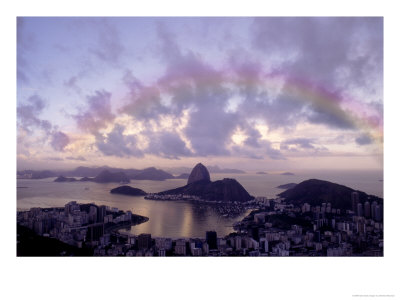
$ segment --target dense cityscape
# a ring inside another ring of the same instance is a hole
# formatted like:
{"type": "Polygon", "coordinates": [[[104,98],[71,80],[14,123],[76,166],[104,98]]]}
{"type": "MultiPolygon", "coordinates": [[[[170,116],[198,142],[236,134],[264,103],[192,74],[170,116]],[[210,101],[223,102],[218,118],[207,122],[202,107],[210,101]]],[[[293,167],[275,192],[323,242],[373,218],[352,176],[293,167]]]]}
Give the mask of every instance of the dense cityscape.
{"type": "Polygon", "coordinates": [[[17,221],[19,225],[29,228],[38,235],[49,238],[53,238],[78,248],[86,248],[93,256],[383,256],[383,207],[375,201],[361,203],[357,191],[352,194],[352,210],[343,210],[332,207],[330,203],[323,203],[319,206],[312,206],[308,203],[298,206],[286,204],[283,198],[271,199],[259,197],[246,204],[255,209],[241,221],[233,224],[235,232],[223,237],[218,237],[216,231],[206,231],[204,238],[184,238],[174,239],[167,237],[153,237],[149,234],[144,233],[137,236],[119,233],[118,229],[132,226],[147,221],[146,217],[135,215],[130,211],[124,212],[116,208],[70,202],[63,208],[35,208],[17,213],[17,221]]]}

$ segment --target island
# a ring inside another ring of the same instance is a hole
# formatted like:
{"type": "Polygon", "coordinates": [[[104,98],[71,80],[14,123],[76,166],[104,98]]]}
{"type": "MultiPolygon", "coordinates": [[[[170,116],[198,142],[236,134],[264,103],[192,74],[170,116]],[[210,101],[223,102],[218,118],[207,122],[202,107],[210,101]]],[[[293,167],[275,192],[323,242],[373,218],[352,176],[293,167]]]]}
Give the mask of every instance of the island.
{"type": "Polygon", "coordinates": [[[261,171],[256,173],[256,174],[261,175],[265,175],[269,173],[261,171]]]}
{"type": "Polygon", "coordinates": [[[115,194],[119,194],[131,196],[143,196],[148,194],[144,191],[140,189],[131,187],[132,186],[121,186],[110,190],[110,193],[115,194]]]}
{"type": "Polygon", "coordinates": [[[280,173],[280,175],[285,175],[292,176],[296,174],[289,172],[288,172],[282,172],[284,173],[280,173]]]}
{"type": "Polygon", "coordinates": [[[210,175],[207,169],[203,164],[199,163],[193,169],[185,186],[153,194],[146,195],[145,199],[162,200],[191,200],[208,202],[231,203],[243,203],[248,202],[254,199],[243,187],[241,184],[234,179],[226,178],[212,182],[210,179],[210,175]]]}

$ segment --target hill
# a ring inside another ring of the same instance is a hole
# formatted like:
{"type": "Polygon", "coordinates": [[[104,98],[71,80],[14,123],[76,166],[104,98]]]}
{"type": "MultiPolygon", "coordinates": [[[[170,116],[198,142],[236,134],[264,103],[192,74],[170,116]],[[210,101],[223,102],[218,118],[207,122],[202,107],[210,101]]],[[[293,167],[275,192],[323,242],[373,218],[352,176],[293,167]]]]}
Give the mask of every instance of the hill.
{"type": "Polygon", "coordinates": [[[93,181],[99,183],[118,182],[130,182],[130,181],[126,174],[122,172],[113,173],[109,172],[111,171],[105,170],[103,171],[93,179],[93,181]]]}
{"type": "Polygon", "coordinates": [[[162,170],[151,167],[152,168],[147,168],[143,170],[141,170],[135,174],[130,176],[131,179],[138,180],[151,180],[162,181],[166,179],[173,179],[174,177],[173,175],[169,173],[162,170]]]}
{"type": "MultiPolygon", "coordinates": [[[[357,191],[348,187],[327,181],[315,179],[309,179],[298,184],[294,187],[279,194],[280,197],[285,198],[286,202],[298,205],[301,205],[306,202],[312,205],[320,205],[325,202],[326,203],[330,202],[333,207],[343,209],[352,209],[351,197],[351,193],[357,191]]],[[[372,195],[368,195],[364,192],[358,190],[359,195],[359,199],[361,203],[365,202],[366,200],[370,201],[376,201],[381,204],[383,203],[383,199],[372,195]]]]}

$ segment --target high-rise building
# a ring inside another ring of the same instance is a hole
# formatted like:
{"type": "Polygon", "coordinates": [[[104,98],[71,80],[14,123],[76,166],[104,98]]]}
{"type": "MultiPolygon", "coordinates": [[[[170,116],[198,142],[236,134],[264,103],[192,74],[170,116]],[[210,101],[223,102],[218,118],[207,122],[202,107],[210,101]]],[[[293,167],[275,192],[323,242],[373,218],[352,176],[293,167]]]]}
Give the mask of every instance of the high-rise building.
{"type": "Polygon", "coordinates": [[[352,192],[351,196],[352,206],[352,211],[355,213],[357,213],[358,206],[359,200],[359,196],[358,192],[352,192]]]}
{"type": "Polygon", "coordinates": [[[95,224],[97,225],[92,225],[88,226],[87,232],[87,236],[86,236],[88,241],[99,241],[101,236],[103,236],[104,232],[104,224],[95,224]]]}
{"type": "Polygon", "coordinates": [[[380,222],[382,221],[383,217],[383,213],[382,206],[378,204],[377,206],[376,204],[375,211],[375,221],[380,222]]]}
{"type": "Polygon", "coordinates": [[[209,246],[209,248],[210,250],[219,248],[217,246],[217,233],[214,231],[207,231],[206,234],[206,241],[209,246]]]}
{"type": "Polygon", "coordinates": [[[371,207],[371,217],[374,221],[376,218],[376,210],[377,202],[375,201],[373,201],[371,207]]]}
{"type": "Polygon", "coordinates": [[[364,215],[366,219],[369,219],[371,216],[371,209],[370,204],[367,200],[364,204],[364,215]]]}
{"type": "Polygon", "coordinates": [[[91,207],[90,205],[89,212],[89,221],[90,223],[94,223],[97,222],[97,207],[93,205],[91,207]]]}
{"type": "Polygon", "coordinates": [[[103,205],[98,207],[97,216],[97,222],[104,222],[104,218],[106,215],[106,206],[103,205]]]}
{"type": "Polygon", "coordinates": [[[362,216],[364,215],[363,211],[363,207],[361,203],[358,203],[357,206],[357,216],[362,216]]]}
{"type": "Polygon", "coordinates": [[[139,250],[145,250],[151,247],[151,234],[140,234],[138,237],[138,246],[139,250]]]}

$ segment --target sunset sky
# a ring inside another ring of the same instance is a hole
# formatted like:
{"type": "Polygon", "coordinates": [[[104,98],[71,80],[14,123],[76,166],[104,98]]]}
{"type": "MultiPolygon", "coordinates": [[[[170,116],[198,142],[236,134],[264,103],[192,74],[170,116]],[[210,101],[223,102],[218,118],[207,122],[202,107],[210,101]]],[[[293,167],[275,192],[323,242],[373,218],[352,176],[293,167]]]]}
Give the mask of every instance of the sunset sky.
{"type": "Polygon", "coordinates": [[[346,169],[383,169],[383,18],[171,18],[80,18],[36,18],[17,18],[17,169],[45,169],[103,165],[129,168],[191,166],[198,162],[247,170],[346,169]]]}

